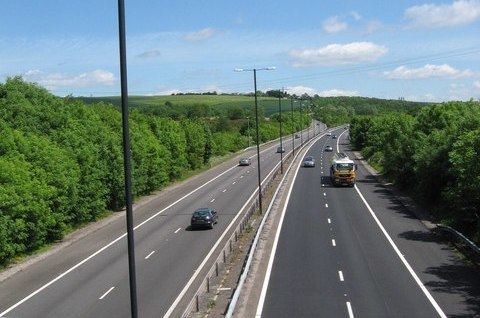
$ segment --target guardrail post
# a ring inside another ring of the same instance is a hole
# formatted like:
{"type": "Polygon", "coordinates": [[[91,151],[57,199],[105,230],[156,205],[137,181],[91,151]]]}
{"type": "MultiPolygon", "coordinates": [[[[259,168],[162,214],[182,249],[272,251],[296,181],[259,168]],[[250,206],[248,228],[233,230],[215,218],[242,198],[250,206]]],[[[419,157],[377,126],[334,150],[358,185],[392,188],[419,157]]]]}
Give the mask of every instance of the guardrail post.
{"type": "Polygon", "coordinates": [[[220,276],[219,275],[219,269],[218,262],[215,263],[215,267],[216,277],[220,276]]]}
{"type": "Polygon", "coordinates": [[[226,263],[226,253],[224,249],[223,251],[223,261],[225,265],[226,263]]]}
{"type": "Polygon", "coordinates": [[[210,277],[207,276],[206,283],[207,289],[207,293],[210,293],[210,277]]]}
{"type": "Polygon", "coordinates": [[[235,231],[235,241],[236,243],[238,239],[237,235],[237,231],[235,231]]]}
{"type": "Polygon", "coordinates": [[[196,305],[195,309],[196,307],[196,312],[199,312],[199,296],[198,293],[195,297],[196,301],[196,305]]]}
{"type": "Polygon", "coordinates": [[[232,251],[232,243],[230,239],[229,244],[230,254],[232,251]]]}

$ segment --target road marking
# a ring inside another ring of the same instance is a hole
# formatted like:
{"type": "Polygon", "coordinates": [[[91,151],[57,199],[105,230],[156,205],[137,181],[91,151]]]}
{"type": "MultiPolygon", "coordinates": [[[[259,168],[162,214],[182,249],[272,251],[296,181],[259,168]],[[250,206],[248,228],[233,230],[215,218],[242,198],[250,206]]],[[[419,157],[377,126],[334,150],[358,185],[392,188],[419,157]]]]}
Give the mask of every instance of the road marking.
{"type": "Polygon", "coordinates": [[[343,283],[344,279],[343,272],[342,271],[338,271],[338,273],[340,281],[342,281],[343,283]]]}
{"type": "Polygon", "coordinates": [[[115,287],[114,286],[112,287],[103,294],[99,299],[100,300],[104,299],[115,287]]]}
{"type": "Polygon", "coordinates": [[[181,229],[182,228],[179,228],[173,233],[177,234],[181,229]]]}
{"type": "Polygon", "coordinates": [[[145,258],[146,259],[150,258],[155,252],[156,251],[153,251],[149,253],[145,258]]]}
{"type": "MultiPolygon", "coordinates": [[[[255,317],[261,317],[265,300],[270,278],[274,260],[283,223],[287,208],[296,178],[300,169],[301,165],[300,163],[297,167],[291,183],[287,193],[286,199],[282,210],[279,222],[275,236],[269,259],[265,276],[259,300],[255,317]]],[[[308,152],[315,143],[314,141],[307,147],[305,152],[308,152]]],[[[324,136],[322,134],[317,140],[324,136]]]]}
{"type": "Polygon", "coordinates": [[[215,201],[215,198],[214,198],[209,202],[212,203],[215,201]]]}
{"type": "Polygon", "coordinates": [[[327,219],[329,224],[331,223],[331,219],[329,218],[327,219]]]}
{"type": "Polygon", "coordinates": [[[325,207],[328,208],[328,204],[326,202],[325,207]]]}
{"type": "Polygon", "coordinates": [[[324,184],[322,184],[322,187],[324,187],[324,184]]]}
{"type": "Polygon", "coordinates": [[[232,185],[236,184],[236,182],[235,180],[232,184],[232,185]]]}
{"type": "Polygon", "coordinates": [[[248,169],[246,173],[250,173],[250,171],[248,169]]]}
{"type": "Polygon", "coordinates": [[[354,318],[353,312],[350,302],[346,302],[347,309],[349,317],[350,318],[354,318]]]}
{"type": "Polygon", "coordinates": [[[223,193],[227,191],[227,189],[225,189],[222,191],[223,193]]]}
{"type": "Polygon", "coordinates": [[[415,281],[435,309],[440,317],[445,318],[447,317],[443,311],[419,278],[404,256],[400,251],[390,236],[377,217],[375,213],[370,206],[357,186],[358,185],[354,185],[354,187],[363,202],[380,229],[396,253],[415,281]]]}
{"type": "Polygon", "coordinates": [[[326,193],[324,191],[323,195],[326,196],[326,193]]]}
{"type": "Polygon", "coordinates": [[[332,239],[332,246],[336,247],[334,246],[336,246],[336,242],[335,239],[332,239]]]}
{"type": "Polygon", "coordinates": [[[232,289],[229,287],[221,287],[223,288],[219,288],[216,290],[221,291],[228,291],[232,289]]]}
{"type": "Polygon", "coordinates": [[[242,174],[240,177],[240,179],[244,177],[242,174]]]}

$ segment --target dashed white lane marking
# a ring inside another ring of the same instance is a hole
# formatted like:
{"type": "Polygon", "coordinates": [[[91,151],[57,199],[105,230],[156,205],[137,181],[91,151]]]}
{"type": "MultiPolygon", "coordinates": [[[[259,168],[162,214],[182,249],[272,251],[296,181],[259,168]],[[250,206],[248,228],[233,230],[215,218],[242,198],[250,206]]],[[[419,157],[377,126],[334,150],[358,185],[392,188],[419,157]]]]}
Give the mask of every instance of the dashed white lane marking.
{"type": "Polygon", "coordinates": [[[344,279],[343,272],[342,271],[338,271],[338,273],[340,281],[342,281],[343,283],[344,279]]]}
{"type": "Polygon", "coordinates": [[[228,291],[232,289],[229,287],[221,287],[216,290],[221,291],[228,291]]]}
{"type": "Polygon", "coordinates": [[[243,174],[242,176],[241,174],[240,179],[243,178],[243,174]]]}
{"type": "Polygon", "coordinates": [[[227,189],[225,189],[222,191],[223,193],[227,191],[227,189]]]}
{"type": "Polygon", "coordinates": [[[326,202],[325,207],[328,208],[328,204],[326,202]]]}
{"type": "Polygon", "coordinates": [[[149,253],[145,258],[146,259],[150,258],[155,252],[156,251],[153,251],[149,253]]]}
{"type": "Polygon", "coordinates": [[[331,223],[331,219],[329,218],[327,219],[329,224],[331,223]]]}
{"type": "Polygon", "coordinates": [[[336,242],[335,239],[332,239],[332,246],[336,247],[334,246],[336,246],[336,242]]]}
{"type": "Polygon", "coordinates": [[[322,188],[323,187],[326,185],[322,184],[322,188]]]}
{"type": "Polygon", "coordinates": [[[246,173],[250,173],[249,169],[246,173]]]}
{"type": "Polygon", "coordinates": [[[235,180],[232,184],[232,185],[236,184],[236,182],[235,180]]]}
{"type": "Polygon", "coordinates": [[[112,287],[105,292],[99,299],[100,300],[104,299],[115,287],[114,286],[112,287]]]}
{"type": "Polygon", "coordinates": [[[350,318],[354,318],[354,316],[351,304],[349,303],[351,302],[346,302],[347,309],[349,317],[350,318]]]}
{"type": "Polygon", "coordinates": [[[212,204],[215,200],[215,198],[210,201],[212,204]]]}
{"type": "Polygon", "coordinates": [[[177,234],[181,229],[182,228],[179,228],[173,233],[177,234]]]}
{"type": "Polygon", "coordinates": [[[323,195],[326,196],[326,193],[324,191],[323,195]]]}

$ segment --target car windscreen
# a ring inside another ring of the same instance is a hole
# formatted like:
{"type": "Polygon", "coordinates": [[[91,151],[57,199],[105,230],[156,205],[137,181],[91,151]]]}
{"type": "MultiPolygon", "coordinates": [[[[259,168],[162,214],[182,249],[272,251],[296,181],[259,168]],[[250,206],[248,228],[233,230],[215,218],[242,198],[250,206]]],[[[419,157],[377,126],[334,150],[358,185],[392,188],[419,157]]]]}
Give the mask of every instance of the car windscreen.
{"type": "Polygon", "coordinates": [[[195,217],[201,217],[210,216],[210,211],[206,210],[198,210],[200,211],[195,211],[194,214],[195,217]]]}
{"type": "Polygon", "coordinates": [[[336,170],[344,171],[348,171],[353,170],[353,163],[337,163],[336,168],[338,169],[336,170]]]}
{"type": "Polygon", "coordinates": [[[312,161],[315,159],[313,157],[309,156],[307,157],[305,157],[305,161],[312,161]]]}

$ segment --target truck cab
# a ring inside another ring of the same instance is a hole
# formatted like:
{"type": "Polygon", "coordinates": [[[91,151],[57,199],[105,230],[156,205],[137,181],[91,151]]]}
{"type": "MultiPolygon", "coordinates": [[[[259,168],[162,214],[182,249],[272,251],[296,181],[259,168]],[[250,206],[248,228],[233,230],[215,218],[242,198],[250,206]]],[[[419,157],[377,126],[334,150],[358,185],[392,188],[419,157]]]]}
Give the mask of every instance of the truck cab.
{"type": "Polygon", "coordinates": [[[356,177],[357,165],[344,153],[338,153],[333,156],[330,172],[331,181],[334,186],[346,185],[352,187],[355,185],[356,177]]]}

